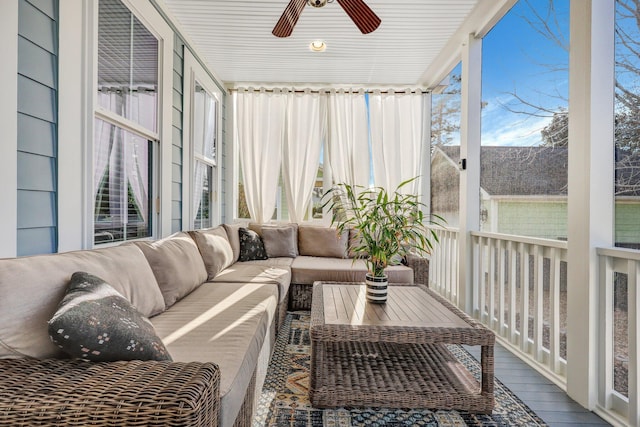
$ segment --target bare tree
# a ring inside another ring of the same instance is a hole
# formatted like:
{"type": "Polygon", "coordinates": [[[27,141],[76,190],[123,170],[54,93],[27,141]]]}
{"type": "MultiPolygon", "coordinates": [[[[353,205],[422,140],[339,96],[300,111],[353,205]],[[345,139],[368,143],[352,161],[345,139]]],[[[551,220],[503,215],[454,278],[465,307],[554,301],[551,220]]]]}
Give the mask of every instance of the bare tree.
{"type": "Polygon", "coordinates": [[[431,140],[432,145],[446,145],[452,142],[454,134],[458,133],[460,128],[461,94],[461,76],[456,74],[452,74],[449,79],[449,84],[442,93],[432,95],[431,140]]]}

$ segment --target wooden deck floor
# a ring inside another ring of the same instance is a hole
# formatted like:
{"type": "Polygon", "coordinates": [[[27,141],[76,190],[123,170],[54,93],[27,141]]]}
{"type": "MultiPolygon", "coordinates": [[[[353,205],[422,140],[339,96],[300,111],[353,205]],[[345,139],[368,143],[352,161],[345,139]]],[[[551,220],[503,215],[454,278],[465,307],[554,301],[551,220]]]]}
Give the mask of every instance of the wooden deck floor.
{"type": "MultiPolygon", "coordinates": [[[[606,426],[610,425],[595,414],[585,409],[570,398],[565,392],[496,342],[495,351],[495,376],[512,391],[550,426],[606,426]]],[[[480,359],[480,347],[465,347],[476,359],[480,359]]]]}

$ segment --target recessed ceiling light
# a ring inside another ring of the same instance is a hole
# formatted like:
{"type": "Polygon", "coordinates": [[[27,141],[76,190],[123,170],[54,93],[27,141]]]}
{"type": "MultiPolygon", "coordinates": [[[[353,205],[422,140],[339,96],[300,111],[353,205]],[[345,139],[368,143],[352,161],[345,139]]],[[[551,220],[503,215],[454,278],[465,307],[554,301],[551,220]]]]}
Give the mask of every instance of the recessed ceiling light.
{"type": "Polygon", "coordinates": [[[321,40],[316,40],[311,42],[309,46],[311,50],[312,51],[317,52],[321,52],[325,51],[327,46],[325,42],[321,40]]]}

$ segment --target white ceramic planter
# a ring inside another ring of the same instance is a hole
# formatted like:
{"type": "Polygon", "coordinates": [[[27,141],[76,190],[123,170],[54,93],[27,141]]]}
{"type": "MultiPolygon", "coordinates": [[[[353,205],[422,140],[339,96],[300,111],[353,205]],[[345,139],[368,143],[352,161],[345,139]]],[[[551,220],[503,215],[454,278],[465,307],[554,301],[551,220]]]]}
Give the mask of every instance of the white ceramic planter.
{"type": "Polygon", "coordinates": [[[387,298],[388,288],[388,276],[376,277],[366,274],[365,282],[366,284],[366,298],[368,302],[381,304],[386,302],[387,298]]]}

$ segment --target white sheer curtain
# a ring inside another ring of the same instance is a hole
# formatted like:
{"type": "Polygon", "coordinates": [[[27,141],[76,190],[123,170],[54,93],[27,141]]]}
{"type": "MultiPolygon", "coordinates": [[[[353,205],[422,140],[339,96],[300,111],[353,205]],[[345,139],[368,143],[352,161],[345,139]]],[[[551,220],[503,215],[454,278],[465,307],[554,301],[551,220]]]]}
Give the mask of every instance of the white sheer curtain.
{"type": "Polygon", "coordinates": [[[239,149],[239,156],[241,161],[246,201],[251,218],[258,223],[265,223],[272,217],[276,204],[276,193],[281,163],[281,158],[285,124],[285,117],[286,95],[277,90],[270,92],[264,90],[256,91],[250,90],[238,90],[235,95],[236,99],[235,136],[239,149]]]}
{"type": "Polygon", "coordinates": [[[291,92],[287,95],[286,130],[283,147],[283,180],[288,203],[289,221],[294,222],[299,222],[303,220],[311,198],[318,169],[321,148],[326,132],[326,95],[307,90],[301,93],[291,92]]]}
{"type": "Polygon", "coordinates": [[[370,176],[368,130],[368,122],[365,97],[364,93],[356,93],[341,91],[330,91],[328,108],[329,122],[328,157],[334,182],[368,187],[370,176]]]}
{"type": "MultiPolygon", "coordinates": [[[[125,160],[125,168],[127,180],[127,185],[132,191],[139,214],[145,220],[148,216],[148,183],[148,155],[149,149],[147,140],[131,133],[124,132],[125,160]]],[[[122,192],[124,193],[128,196],[127,191],[122,192]]]]}
{"type": "MultiPolygon", "coordinates": [[[[423,106],[424,98],[422,93],[396,93],[392,91],[383,94],[375,90],[369,97],[372,154],[374,183],[378,186],[393,190],[402,182],[419,175],[420,171],[421,148],[423,144],[423,106]]],[[[415,194],[420,189],[418,179],[401,189],[402,192],[415,194]]]]}
{"type": "MultiPolygon", "coordinates": [[[[96,120],[96,136],[94,144],[94,170],[95,194],[100,190],[100,183],[108,167],[109,171],[110,203],[109,201],[110,212],[113,217],[120,217],[125,225],[128,221],[128,188],[132,191],[139,214],[146,220],[148,216],[148,194],[149,190],[148,167],[148,141],[144,138],[132,133],[123,130],[101,120],[96,120]]],[[[119,115],[125,117],[150,129],[156,129],[156,92],[141,90],[130,93],[124,91],[102,90],[98,92],[100,106],[119,115]]]]}

